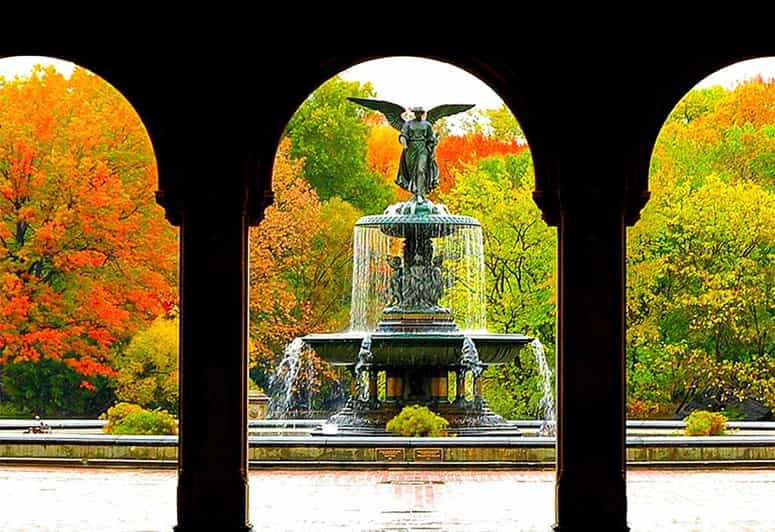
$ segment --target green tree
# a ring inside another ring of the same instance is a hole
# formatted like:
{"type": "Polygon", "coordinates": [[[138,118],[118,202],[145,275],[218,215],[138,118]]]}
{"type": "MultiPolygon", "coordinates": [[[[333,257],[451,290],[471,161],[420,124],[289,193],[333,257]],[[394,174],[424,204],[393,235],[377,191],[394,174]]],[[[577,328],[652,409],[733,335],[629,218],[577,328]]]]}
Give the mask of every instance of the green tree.
{"type": "Polygon", "coordinates": [[[0,417],[20,418],[37,415],[43,417],[94,417],[107,408],[115,399],[112,380],[103,376],[95,376],[90,381],[92,387],[87,388],[82,385],[84,375],[60,361],[42,357],[38,362],[29,361],[6,364],[1,367],[0,407],[0,417]]]}
{"type": "Polygon", "coordinates": [[[671,389],[670,396],[650,397],[654,400],[675,403],[678,408],[709,383],[710,375],[722,361],[749,361],[756,357],[771,357],[775,348],[775,314],[773,310],[775,282],[775,196],[753,182],[729,184],[711,176],[696,190],[687,183],[676,184],[661,191],[644,210],[642,221],[629,233],[628,282],[628,356],[631,367],[631,391],[643,398],[650,388],[662,394],[671,389]],[[665,373],[658,377],[652,374],[657,366],[665,373]]]}
{"type": "Polygon", "coordinates": [[[115,363],[118,374],[115,379],[116,398],[121,401],[132,403],[151,409],[161,408],[176,414],[178,401],[178,370],[179,326],[177,316],[165,316],[156,319],[148,328],[136,334],[125,349],[116,356],[115,363]]]}
{"type": "Polygon", "coordinates": [[[497,140],[504,142],[517,141],[521,142],[525,141],[524,133],[516,118],[504,102],[499,109],[487,109],[483,111],[484,115],[489,119],[489,123],[491,130],[491,137],[497,140]]]}
{"type": "Polygon", "coordinates": [[[288,272],[288,278],[295,290],[299,299],[309,302],[312,312],[309,323],[310,330],[321,330],[321,326],[332,330],[340,330],[346,327],[349,322],[349,313],[352,288],[353,240],[353,227],[363,213],[342,199],[333,198],[321,203],[319,215],[321,223],[320,229],[313,238],[309,258],[298,271],[288,272]]]}
{"type": "Polygon", "coordinates": [[[324,83],[309,96],[292,117],[286,129],[286,135],[291,139],[290,156],[304,161],[302,173],[315,190],[322,201],[338,196],[364,212],[379,212],[395,198],[395,187],[389,184],[377,173],[369,170],[367,164],[367,143],[369,128],[364,119],[367,111],[349,101],[346,97],[374,97],[374,92],[370,84],[362,85],[358,82],[350,82],[334,77],[324,83]]]}
{"type": "MultiPolygon", "coordinates": [[[[495,332],[522,333],[537,337],[544,343],[552,366],[555,332],[555,272],[556,233],[541,220],[541,214],[532,199],[534,184],[533,167],[529,152],[525,151],[516,155],[498,156],[481,160],[477,165],[470,165],[455,176],[455,186],[447,193],[440,196],[451,212],[473,216],[480,220],[483,229],[487,296],[487,315],[488,329],[495,332]]],[[[491,368],[485,373],[484,396],[496,412],[509,417],[537,416],[541,392],[541,380],[532,353],[525,348],[516,362],[491,368]]]]}
{"type": "Polygon", "coordinates": [[[652,156],[650,183],[652,197],[637,225],[628,232],[627,323],[628,394],[631,403],[654,405],[649,409],[664,414],[674,414],[699,393],[721,405],[730,398],[755,398],[773,406],[773,352],[775,348],[775,271],[773,267],[775,240],[775,83],[756,80],[728,91],[718,87],[690,92],[674,109],[660,134],[652,156]]]}

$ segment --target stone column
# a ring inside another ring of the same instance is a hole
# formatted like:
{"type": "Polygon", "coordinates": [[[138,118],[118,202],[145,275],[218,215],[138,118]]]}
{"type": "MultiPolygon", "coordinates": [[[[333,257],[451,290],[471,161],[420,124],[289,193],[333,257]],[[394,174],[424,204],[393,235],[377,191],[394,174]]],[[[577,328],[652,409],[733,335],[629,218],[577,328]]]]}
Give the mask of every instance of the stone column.
{"type": "Polygon", "coordinates": [[[462,367],[456,368],[456,397],[455,402],[461,402],[465,401],[465,379],[466,369],[462,367]]]}
{"type": "Polygon", "coordinates": [[[625,239],[624,211],[621,200],[593,190],[585,189],[570,194],[572,201],[560,210],[558,233],[559,261],[557,382],[558,388],[556,498],[556,531],[626,531],[625,440],[624,291],[625,239]]]}
{"type": "Polygon", "coordinates": [[[395,368],[388,368],[386,371],[386,402],[394,402],[399,401],[403,398],[404,392],[404,383],[403,372],[395,368]]]}
{"type": "MultiPolygon", "coordinates": [[[[207,203],[191,193],[193,197],[186,205],[181,217],[180,311],[181,318],[179,378],[180,410],[177,509],[177,532],[216,530],[227,532],[253,530],[248,521],[247,413],[247,226],[244,205],[217,197],[207,203]]],[[[200,180],[213,179],[211,175],[196,175],[200,180]]]]}
{"type": "Polygon", "coordinates": [[[376,405],[378,401],[378,371],[374,368],[369,368],[369,384],[368,388],[369,398],[369,403],[372,405],[376,405]]]}
{"type": "Polygon", "coordinates": [[[473,372],[473,393],[474,401],[480,402],[482,398],[481,377],[481,373],[473,372]]]}

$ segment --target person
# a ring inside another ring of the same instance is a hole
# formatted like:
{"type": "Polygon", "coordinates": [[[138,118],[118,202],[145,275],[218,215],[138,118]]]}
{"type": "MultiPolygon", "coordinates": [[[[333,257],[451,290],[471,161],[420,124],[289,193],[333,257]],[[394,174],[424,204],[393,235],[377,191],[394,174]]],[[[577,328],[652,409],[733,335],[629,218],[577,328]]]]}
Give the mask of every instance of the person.
{"type": "Polygon", "coordinates": [[[404,146],[395,183],[416,196],[419,203],[424,202],[425,196],[438,185],[439,173],[438,167],[434,157],[436,138],[430,122],[426,120],[425,111],[422,107],[413,107],[409,110],[414,114],[414,118],[404,122],[399,135],[399,142],[404,146]]]}

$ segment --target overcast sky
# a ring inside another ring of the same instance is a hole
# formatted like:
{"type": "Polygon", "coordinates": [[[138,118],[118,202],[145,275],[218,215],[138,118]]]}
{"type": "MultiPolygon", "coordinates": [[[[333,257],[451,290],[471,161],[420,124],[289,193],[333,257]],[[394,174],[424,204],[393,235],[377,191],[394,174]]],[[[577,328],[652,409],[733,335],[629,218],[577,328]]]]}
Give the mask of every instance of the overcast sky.
{"type": "Polygon", "coordinates": [[[464,104],[474,104],[479,108],[499,108],[503,101],[494,91],[476,77],[457,67],[443,62],[413,57],[391,57],[360,63],[340,73],[342,79],[362,82],[371,81],[377,93],[377,98],[390,101],[405,107],[420,105],[428,109],[437,105],[457,103],[464,104]]]}

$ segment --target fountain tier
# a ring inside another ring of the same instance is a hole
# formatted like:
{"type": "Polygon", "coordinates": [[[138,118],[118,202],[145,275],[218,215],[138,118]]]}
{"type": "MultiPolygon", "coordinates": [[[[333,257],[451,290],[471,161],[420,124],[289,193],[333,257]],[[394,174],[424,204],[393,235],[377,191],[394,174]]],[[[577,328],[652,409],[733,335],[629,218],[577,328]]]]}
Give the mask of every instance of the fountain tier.
{"type": "Polygon", "coordinates": [[[533,339],[520,334],[490,334],[485,332],[485,297],[482,231],[476,218],[451,215],[444,207],[416,197],[410,201],[389,207],[383,215],[365,216],[356,223],[354,234],[354,263],[350,332],[306,335],[302,340],[330,364],[349,367],[353,373],[353,390],[345,408],[330,418],[328,423],[337,425],[339,434],[385,435],[385,424],[406,405],[422,404],[449,420],[449,431],[454,434],[493,434],[518,435],[519,431],[489,409],[481,395],[482,372],[489,365],[506,363],[515,359],[520,349],[533,339]]]}
{"type": "Polygon", "coordinates": [[[469,338],[476,347],[480,363],[485,365],[502,364],[514,360],[522,347],[531,342],[532,338],[518,334],[466,333],[421,332],[405,333],[379,332],[350,332],[327,334],[311,334],[304,337],[303,341],[315,350],[318,355],[332,365],[345,366],[354,366],[359,360],[359,353],[365,338],[370,338],[371,364],[402,366],[436,365],[454,366],[460,363],[464,339],[469,338]]]}

